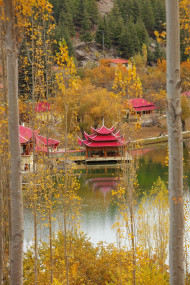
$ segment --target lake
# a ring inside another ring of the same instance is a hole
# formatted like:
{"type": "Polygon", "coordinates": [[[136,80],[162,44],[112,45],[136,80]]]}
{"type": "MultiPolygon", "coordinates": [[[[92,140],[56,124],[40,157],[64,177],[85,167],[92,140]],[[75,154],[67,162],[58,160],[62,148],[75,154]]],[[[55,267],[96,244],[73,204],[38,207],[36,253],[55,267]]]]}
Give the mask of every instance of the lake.
{"type": "MultiPolygon", "coordinates": [[[[116,188],[116,184],[115,178],[118,177],[119,168],[115,165],[103,166],[88,166],[80,166],[81,170],[79,177],[80,186],[79,195],[82,199],[81,220],[81,229],[90,239],[93,244],[97,244],[100,240],[107,243],[116,242],[116,236],[112,227],[115,221],[117,214],[117,208],[112,199],[112,190],[116,188]]],[[[140,196],[144,191],[149,192],[153,184],[159,177],[167,183],[167,173],[168,169],[165,163],[167,152],[167,144],[158,144],[144,147],[142,150],[139,150],[140,161],[140,165],[138,173],[139,190],[140,196]]],[[[24,224],[25,235],[24,242],[24,247],[31,244],[33,239],[33,215],[30,209],[25,209],[24,213],[25,217],[24,224]]],[[[186,177],[184,185],[186,190],[190,188],[190,143],[188,140],[184,146],[184,172],[186,177]]],[[[53,231],[56,232],[63,227],[63,215],[58,211],[54,213],[55,219],[53,223],[53,231]]],[[[47,240],[48,234],[48,229],[41,220],[39,221],[38,232],[38,239],[47,240]]]]}

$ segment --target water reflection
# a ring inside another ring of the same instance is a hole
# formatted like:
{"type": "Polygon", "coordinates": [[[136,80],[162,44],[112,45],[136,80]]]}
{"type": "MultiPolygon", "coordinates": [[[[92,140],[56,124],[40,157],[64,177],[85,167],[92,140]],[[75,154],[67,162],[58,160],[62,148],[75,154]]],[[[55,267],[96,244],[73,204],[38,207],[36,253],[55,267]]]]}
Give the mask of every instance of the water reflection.
{"type": "MultiPolygon", "coordinates": [[[[113,166],[106,166],[81,166],[76,175],[78,175],[80,184],[79,195],[82,199],[81,221],[81,228],[91,240],[95,244],[100,241],[111,242],[116,242],[115,233],[113,229],[111,229],[116,219],[117,209],[112,200],[112,192],[117,186],[118,180],[116,179],[119,175],[119,167],[113,166]]],[[[138,177],[139,187],[141,192],[150,191],[153,184],[159,177],[167,183],[167,165],[166,167],[165,162],[167,151],[166,144],[157,145],[145,148],[139,153],[140,157],[140,167],[138,173],[138,177]]],[[[25,220],[24,229],[25,227],[25,246],[33,240],[33,215],[29,209],[27,209],[24,214],[25,220]]],[[[63,219],[61,210],[57,210],[54,214],[55,220],[53,223],[53,231],[55,232],[63,228],[63,219]]],[[[186,177],[186,181],[190,186],[189,152],[189,149],[185,148],[184,151],[184,170],[186,177]]],[[[48,240],[48,236],[49,232],[47,226],[43,226],[45,221],[41,221],[39,217],[38,237],[43,240],[48,240]]]]}

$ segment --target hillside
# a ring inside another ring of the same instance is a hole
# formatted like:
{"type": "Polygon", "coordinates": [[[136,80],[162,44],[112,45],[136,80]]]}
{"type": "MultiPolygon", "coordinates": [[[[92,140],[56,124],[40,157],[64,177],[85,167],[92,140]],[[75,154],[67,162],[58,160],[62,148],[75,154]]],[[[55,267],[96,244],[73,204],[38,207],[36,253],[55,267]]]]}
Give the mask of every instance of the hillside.
{"type": "Polygon", "coordinates": [[[101,16],[105,16],[104,15],[109,13],[113,7],[114,5],[114,1],[112,0],[97,0],[98,9],[101,16]]]}
{"type": "Polygon", "coordinates": [[[165,0],[116,0],[90,0],[86,1],[78,0],[64,0],[61,2],[57,0],[51,0],[53,7],[53,13],[56,23],[55,38],[58,42],[61,38],[65,38],[70,53],[75,55],[81,66],[85,65],[90,61],[92,65],[96,59],[100,57],[117,57],[130,58],[137,54],[142,52],[143,45],[146,46],[148,59],[148,62],[156,62],[159,58],[164,57],[165,52],[161,45],[156,41],[155,30],[159,33],[164,32],[166,19],[165,10],[165,0]],[[89,42],[93,49],[92,54],[89,51],[89,42]],[[103,49],[105,53],[102,54],[103,49]]]}

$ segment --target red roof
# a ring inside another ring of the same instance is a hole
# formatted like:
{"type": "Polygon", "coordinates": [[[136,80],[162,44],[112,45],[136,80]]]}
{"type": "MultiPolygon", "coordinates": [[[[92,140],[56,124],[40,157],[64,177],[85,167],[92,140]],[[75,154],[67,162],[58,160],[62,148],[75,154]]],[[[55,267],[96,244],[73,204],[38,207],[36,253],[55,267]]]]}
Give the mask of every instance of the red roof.
{"type": "Polygon", "coordinates": [[[46,112],[50,110],[50,106],[48,102],[38,102],[35,109],[36,112],[46,112]]]}
{"type": "Polygon", "coordinates": [[[103,141],[116,141],[120,138],[119,133],[117,134],[100,135],[99,135],[96,133],[95,133],[91,135],[89,135],[84,132],[84,135],[86,139],[92,141],[96,142],[103,141]]]}
{"type": "Polygon", "coordinates": [[[94,134],[94,132],[101,135],[106,135],[110,134],[114,131],[114,127],[113,127],[109,129],[107,128],[103,125],[101,128],[97,129],[91,128],[93,132],[94,134]]]}
{"type": "Polygon", "coordinates": [[[58,145],[59,143],[59,141],[54,139],[49,138],[47,139],[46,137],[39,135],[37,135],[36,138],[36,140],[41,141],[41,143],[42,143],[47,146],[47,145],[51,146],[49,145],[58,145]]]}
{"type": "Polygon", "coordinates": [[[58,147],[59,142],[60,141],[49,138],[47,140],[47,138],[43,136],[37,135],[36,138],[36,146],[35,150],[37,151],[44,152],[48,152],[48,148],[47,146],[51,147],[53,149],[51,150],[56,149],[57,145],[58,147]]]}
{"type": "Polygon", "coordinates": [[[188,97],[190,97],[190,91],[185,91],[187,92],[183,92],[182,95],[184,95],[188,97]]]}
{"type": "Polygon", "coordinates": [[[127,60],[122,59],[116,58],[118,59],[108,59],[109,62],[117,64],[124,64],[130,62],[127,60]]]}
{"type": "Polygon", "coordinates": [[[22,144],[27,142],[33,137],[33,133],[34,133],[34,137],[36,137],[38,130],[36,131],[34,131],[30,128],[20,125],[19,128],[20,143],[22,144]]]}
{"type": "Polygon", "coordinates": [[[156,108],[154,104],[154,103],[148,101],[142,98],[138,98],[134,99],[130,99],[129,101],[129,105],[130,103],[131,107],[137,111],[152,110],[154,110],[156,108]]]}
{"type": "Polygon", "coordinates": [[[125,141],[123,140],[125,139],[121,139],[115,142],[116,141],[112,142],[107,141],[103,142],[95,142],[87,140],[81,140],[79,137],[78,139],[81,146],[83,144],[89,147],[116,147],[123,146],[125,141]]]}

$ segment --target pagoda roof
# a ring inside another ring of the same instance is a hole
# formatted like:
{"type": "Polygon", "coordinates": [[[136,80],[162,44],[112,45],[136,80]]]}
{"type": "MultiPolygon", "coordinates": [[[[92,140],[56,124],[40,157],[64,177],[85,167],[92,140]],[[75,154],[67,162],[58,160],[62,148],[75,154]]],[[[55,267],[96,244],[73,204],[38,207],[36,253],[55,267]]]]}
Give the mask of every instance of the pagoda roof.
{"type": "Polygon", "coordinates": [[[79,143],[80,145],[84,145],[83,144],[87,146],[88,147],[96,147],[94,148],[101,147],[116,147],[123,146],[125,142],[124,139],[120,139],[116,141],[113,141],[95,142],[88,140],[82,140],[79,138],[78,137],[79,143]]]}
{"type": "Polygon", "coordinates": [[[114,127],[110,128],[108,128],[103,125],[101,125],[103,126],[97,129],[91,128],[93,132],[94,134],[94,132],[101,135],[106,135],[110,134],[114,131],[114,127]]]}
{"type": "Polygon", "coordinates": [[[81,146],[84,145],[87,147],[97,148],[100,147],[119,147],[124,145],[125,143],[124,139],[120,136],[119,131],[116,133],[114,133],[114,127],[110,128],[108,128],[103,125],[102,126],[102,127],[98,129],[91,128],[93,132],[93,134],[89,135],[85,132],[84,133],[85,139],[83,140],[79,138],[78,137],[78,141],[81,146]]]}
{"type": "Polygon", "coordinates": [[[90,135],[89,135],[85,132],[84,131],[84,135],[86,139],[87,140],[88,140],[96,142],[112,141],[116,141],[120,138],[119,133],[120,132],[115,133],[115,134],[113,133],[105,135],[99,135],[98,133],[94,133],[90,135]]]}

